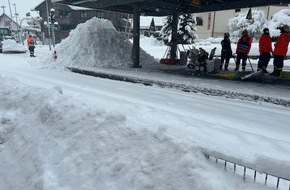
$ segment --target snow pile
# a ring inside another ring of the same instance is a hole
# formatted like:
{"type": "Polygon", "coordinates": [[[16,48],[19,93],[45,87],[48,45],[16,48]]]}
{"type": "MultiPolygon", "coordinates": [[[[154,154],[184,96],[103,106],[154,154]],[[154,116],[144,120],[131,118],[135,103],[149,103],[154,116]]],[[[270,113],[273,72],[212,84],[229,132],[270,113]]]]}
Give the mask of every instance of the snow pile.
{"type": "Polygon", "coordinates": [[[145,47],[152,46],[150,47],[155,46],[164,46],[164,45],[163,41],[161,41],[154,37],[153,36],[147,37],[143,35],[140,37],[140,44],[145,47]]]}
{"type": "Polygon", "coordinates": [[[166,136],[166,131],[163,127],[156,125],[161,129],[155,133],[132,125],[139,125],[122,113],[117,112],[109,113],[105,110],[76,101],[64,95],[60,86],[48,90],[23,85],[16,81],[0,77],[0,122],[0,189],[19,190],[43,189],[66,190],[93,190],[97,189],[110,190],[120,189],[133,190],[155,189],[162,190],[180,189],[185,190],[214,190],[219,189],[228,190],[265,189],[264,185],[248,183],[243,183],[242,178],[223,171],[214,164],[210,164],[198,149],[184,145],[178,144],[166,136]]]}
{"type": "Polygon", "coordinates": [[[3,52],[10,53],[24,53],[29,49],[26,46],[16,43],[16,41],[9,39],[5,40],[2,41],[3,47],[2,45],[3,51],[3,52]]]}
{"type": "MultiPolygon", "coordinates": [[[[68,37],[55,47],[58,57],[56,61],[56,65],[62,65],[68,67],[88,68],[97,67],[116,68],[114,67],[123,68],[127,68],[132,66],[131,56],[132,48],[132,44],[119,32],[114,28],[111,22],[107,20],[94,17],[83,24],[79,24],[76,29],[72,31],[68,37]]],[[[140,54],[140,65],[153,64],[157,64],[154,58],[142,50],[140,54]]],[[[47,63],[52,61],[52,56],[48,56],[43,62],[47,63]],[[48,58],[51,61],[47,61],[48,58]]]]}

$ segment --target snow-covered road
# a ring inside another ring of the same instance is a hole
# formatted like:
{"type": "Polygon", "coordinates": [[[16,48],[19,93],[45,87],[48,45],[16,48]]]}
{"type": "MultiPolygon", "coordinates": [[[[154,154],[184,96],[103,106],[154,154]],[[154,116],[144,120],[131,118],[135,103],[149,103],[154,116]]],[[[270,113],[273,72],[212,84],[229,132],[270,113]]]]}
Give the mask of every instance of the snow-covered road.
{"type": "Polygon", "coordinates": [[[86,76],[65,71],[59,71],[44,69],[34,63],[29,63],[31,59],[22,54],[2,54],[0,60],[1,65],[0,76],[15,77],[20,81],[29,85],[47,88],[53,88],[62,89],[63,93],[77,99],[99,107],[103,107],[110,111],[118,111],[126,114],[130,122],[141,128],[146,128],[155,131],[162,126],[166,128],[169,134],[177,140],[200,147],[208,152],[213,152],[221,154],[225,157],[229,156],[244,163],[256,163],[258,158],[269,158],[273,159],[274,163],[278,160],[289,161],[290,155],[290,119],[290,112],[289,108],[270,104],[227,99],[223,97],[214,97],[197,94],[187,93],[171,89],[165,89],[152,86],[150,87],[139,84],[135,84],[109,80],[86,76]]]}

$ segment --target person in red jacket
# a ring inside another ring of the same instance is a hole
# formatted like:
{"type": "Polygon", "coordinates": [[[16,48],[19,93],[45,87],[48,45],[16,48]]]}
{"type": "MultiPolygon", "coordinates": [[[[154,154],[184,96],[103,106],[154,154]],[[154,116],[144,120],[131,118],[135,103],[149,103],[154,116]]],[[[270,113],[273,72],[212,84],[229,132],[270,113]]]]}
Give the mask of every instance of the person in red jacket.
{"type": "Polygon", "coordinates": [[[30,57],[35,57],[34,54],[35,44],[34,46],[35,43],[33,38],[32,35],[29,35],[28,39],[27,40],[28,50],[29,48],[30,53],[30,57]]]}
{"type": "Polygon", "coordinates": [[[283,27],[279,27],[281,33],[276,42],[274,46],[274,53],[273,51],[274,57],[274,63],[273,61],[274,67],[273,72],[269,75],[272,75],[276,77],[279,77],[284,65],[284,59],[286,55],[288,50],[289,40],[289,36],[288,34],[289,30],[289,26],[285,25],[283,27]]]}
{"type": "Polygon", "coordinates": [[[271,56],[272,51],[273,53],[272,46],[272,42],[271,37],[269,33],[269,29],[268,28],[264,28],[263,31],[263,33],[259,40],[259,52],[260,54],[258,64],[257,71],[263,71],[264,73],[268,73],[268,71],[266,69],[270,60],[271,56]]]}
{"type": "Polygon", "coordinates": [[[246,67],[246,62],[248,57],[248,53],[249,53],[251,48],[252,40],[248,34],[248,31],[243,29],[241,38],[238,40],[236,52],[237,56],[236,61],[236,68],[233,70],[238,71],[239,69],[241,59],[242,61],[242,70],[245,71],[246,67]]]}

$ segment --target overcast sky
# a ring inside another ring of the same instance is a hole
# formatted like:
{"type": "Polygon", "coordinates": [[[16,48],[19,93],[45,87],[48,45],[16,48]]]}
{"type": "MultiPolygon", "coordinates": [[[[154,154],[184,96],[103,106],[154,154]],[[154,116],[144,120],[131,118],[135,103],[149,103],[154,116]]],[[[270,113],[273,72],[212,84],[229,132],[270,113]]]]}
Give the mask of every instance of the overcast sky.
{"type": "MultiPolygon", "coordinates": [[[[33,16],[38,15],[32,12],[31,9],[36,7],[38,5],[44,0],[0,0],[0,6],[5,6],[5,12],[10,18],[11,16],[9,7],[9,3],[8,2],[10,1],[11,9],[13,17],[13,19],[15,19],[14,15],[15,11],[15,7],[13,4],[17,5],[16,6],[17,13],[19,14],[18,18],[19,22],[22,18],[24,18],[27,12],[31,12],[33,16]]],[[[0,9],[0,14],[4,13],[3,12],[3,8],[0,9]]]]}

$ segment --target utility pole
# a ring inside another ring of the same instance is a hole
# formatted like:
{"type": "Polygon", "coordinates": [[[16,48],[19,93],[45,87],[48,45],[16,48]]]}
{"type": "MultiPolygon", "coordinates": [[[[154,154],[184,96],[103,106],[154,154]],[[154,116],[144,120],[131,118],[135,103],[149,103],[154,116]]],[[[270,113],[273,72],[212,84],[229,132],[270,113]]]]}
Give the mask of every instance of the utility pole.
{"type": "MultiPolygon", "coordinates": [[[[16,4],[14,3],[13,5],[15,9],[15,13],[14,13],[17,26],[17,31],[19,42],[20,40],[20,34],[18,21],[18,17],[16,17],[20,14],[18,14],[16,8],[16,4]]],[[[20,41],[20,43],[21,43],[21,42],[20,41]]]]}
{"type": "Polygon", "coordinates": [[[8,2],[10,13],[11,20],[10,23],[10,29],[12,29],[13,19],[11,8],[10,0],[8,0],[8,2]]]}
{"type": "MultiPolygon", "coordinates": [[[[48,0],[46,0],[46,4],[47,14],[47,24],[51,23],[49,21],[49,11],[48,0]]],[[[51,38],[50,29],[48,26],[48,30],[49,42],[49,50],[51,50],[51,38]]]]}

